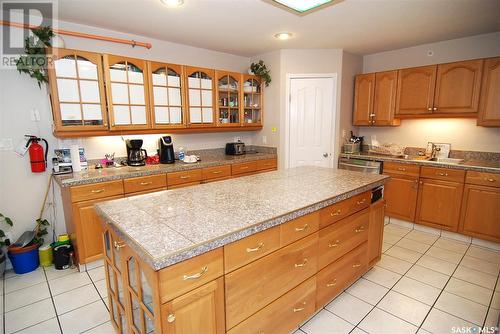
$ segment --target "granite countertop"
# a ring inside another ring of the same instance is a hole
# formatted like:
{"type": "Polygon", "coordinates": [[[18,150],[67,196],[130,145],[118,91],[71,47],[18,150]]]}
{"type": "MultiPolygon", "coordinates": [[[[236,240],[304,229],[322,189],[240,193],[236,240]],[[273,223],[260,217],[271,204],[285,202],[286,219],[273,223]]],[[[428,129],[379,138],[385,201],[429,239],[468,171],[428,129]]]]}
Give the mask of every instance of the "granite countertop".
{"type": "Polygon", "coordinates": [[[163,191],[95,204],[96,211],[139,256],[154,269],[158,270],[291,220],[386,183],[388,176],[316,167],[300,167],[183,188],[163,191]]]}
{"type": "Polygon", "coordinates": [[[258,160],[276,158],[276,153],[259,152],[235,156],[220,154],[209,154],[201,156],[201,161],[189,164],[176,160],[174,164],[166,164],[148,165],[140,167],[125,166],[116,168],[114,167],[99,169],[95,169],[93,165],[86,171],[78,172],[62,175],[54,175],[56,181],[60,186],[65,187],[88,184],[151,175],[211,167],[258,160]]]}
{"type": "Polygon", "coordinates": [[[386,161],[410,164],[415,164],[425,166],[437,167],[454,169],[469,170],[483,172],[500,173],[500,161],[496,160],[492,160],[466,159],[462,162],[458,163],[449,163],[432,161],[412,159],[411,155],[409,159],[398,157],[361,152],[363,153],[353,154],[341,153],[339,157],[377,161],[386,161]]]}

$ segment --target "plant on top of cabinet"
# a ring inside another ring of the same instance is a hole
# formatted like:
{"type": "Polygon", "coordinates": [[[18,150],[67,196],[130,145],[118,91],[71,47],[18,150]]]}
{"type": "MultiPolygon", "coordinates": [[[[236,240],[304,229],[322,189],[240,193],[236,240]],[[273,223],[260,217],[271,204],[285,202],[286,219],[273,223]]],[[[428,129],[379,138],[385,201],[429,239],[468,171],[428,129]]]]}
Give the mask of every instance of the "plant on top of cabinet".
{"type": "Polygon", "coordinates": [[[75,131],[85,131],[108,130],[105,96],[102,74],[102,64],[101,55],[89,52],[65,49],[53,49],[54,65],[48,68],[51,96],[52,108],[56,132],[75,131]]]}
{"type": "Polygon", "coordinates": [[[147,62],[144,60],[112,55],[103,55],[104,60],[105,76],[111,130],[140,129],[146,129],[150,128],[150,116],[149,109],[148,92],[147,62]]]}
{"type": "Polygon", "coordinates": [[[178,65],[155,62],[149,62],[150,86],[150,94],[152,113],[152,124],[154,128],[172,128],[185,127],[185,117],[183,111],[183,97],[184,84],[182,80],[182,66],[178,65]]]}
{"type": "Polygon", "coordinates": [[[240,126],[240,100],[241,74],[230,72],[216,70],[216,77],[217,83],[216,87],[217,97],[217,124],[220,126],[240,126]]]}
{"type": "Polygon", "coordinates": [[[500,126],[500,57],[485,59],[482,85],[478,118],[478,125],[485,126],[500,126]]]}
{"type": "Polygon", "coordinates": [[[255,126],[262,125],[262,112],[263,100],[262,79],[256,76],[252,75],[243,75],[243,126],[255,126]]]}
{"type": "Polygon", "coordinates": [[[187,81],[187,103],[189,112],[188,125],[205,126],[210,126],[214,125],[214,81],[215,71],[208,69],[192,67],[185,67],[185,74],[187,81]]]}

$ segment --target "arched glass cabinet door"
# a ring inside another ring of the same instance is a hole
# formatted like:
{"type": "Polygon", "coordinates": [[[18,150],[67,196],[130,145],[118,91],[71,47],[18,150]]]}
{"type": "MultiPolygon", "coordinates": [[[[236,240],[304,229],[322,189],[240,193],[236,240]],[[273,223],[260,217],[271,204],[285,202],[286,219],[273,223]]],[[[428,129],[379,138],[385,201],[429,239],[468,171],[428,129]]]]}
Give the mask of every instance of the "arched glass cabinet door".
{"type": "Polygon", "coordinates": [[[53,53],[54,59],[53,64],[49,64],[48,71],[53,114],[56,131],[78,131],[107,130],[108,126],[104,88],[104,80],[102,74],[102,64],[101,55],[89,52],[65,49],[51,49],[53,53]]]}
{"type": "Polygon", "coordinates": [[[150,128],[150,119],[148,93],[148,86],[147,63],[145,60],[109,55],[104,55],[104,63],[108,104],[108,108],[110,116],[110,130],[145,129],[150,128]]]}
{"type": "Polygon", "coordinates": [[[187,79],[187,99],[189,120],[188,125],[193,126],[209,126],[214,124],[214,74],[214,70],[191,67],[185,67],[185,71],[187,79]]]}
{"type": "Polygon", "coordinates": [[[217,85],[217,124],[220,126],[238,126],[241,124],[240,113],[240,108],[241,94],[240,90],[241,86],[241,74],[223,71],[216,71],[217,85]]]}
{"type": "Polygon", "coordinates": [[[182,66],[178,65],[153,62],[149,62],[150,73],[149,77],[150,85],[150,96],[153,116],[152,121],[153,128],[176,128],[185,127],[185,119],[183,111],[183,103],[182,98],[184,86],[182,79],[182,66]]]}
{"type": "Polygon", "coordinates": [[[244,75],[243,90],[243,126],[255,126],[262,125],[262,101],[263,103],[262,84],[261,79],[255,76],[249,75],[244,75]]]}

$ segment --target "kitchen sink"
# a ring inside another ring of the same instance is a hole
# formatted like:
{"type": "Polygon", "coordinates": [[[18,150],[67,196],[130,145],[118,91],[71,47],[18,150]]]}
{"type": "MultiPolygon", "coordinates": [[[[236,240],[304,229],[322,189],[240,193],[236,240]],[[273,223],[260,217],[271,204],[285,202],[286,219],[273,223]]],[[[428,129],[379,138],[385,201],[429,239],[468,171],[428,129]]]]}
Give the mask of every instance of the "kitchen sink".
{"type": "Polygon", "coordinates": [[[464,160],[465,159],[447,158],[432,158],[428,160],[431,161],[444,163],[453,164],[458,164],[463,162],[464,160]]]}

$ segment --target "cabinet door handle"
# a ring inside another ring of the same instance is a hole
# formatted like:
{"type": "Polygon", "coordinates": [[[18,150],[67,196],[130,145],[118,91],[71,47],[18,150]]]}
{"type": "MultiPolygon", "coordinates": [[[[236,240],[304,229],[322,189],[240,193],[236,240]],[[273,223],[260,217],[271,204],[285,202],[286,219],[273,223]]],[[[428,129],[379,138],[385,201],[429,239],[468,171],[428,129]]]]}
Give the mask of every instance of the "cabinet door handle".
{"type": "Polygon", "coordinates": [[[326,287],[332,287],[336,285],[337,283],[337,279],[334,279],[334,280],[326,284],[326,287]]]}
{"type": "Polygon", "coordinates": [[[361,264],[360,263],[356,263],[352,265],[352,268],[357,268],[361,266],[361,264]]]}
{"type": "Polygon", "coordinates": [[[305,258],[302,263],[296,264],[294,265],[296,269],[297,268],[305,267],[308,262],[308,260],[309,259],[305,258]]]}
{"type": "Polygon", "coordinates": [[[124,242],[120,242],[114,241],[113,245],[115,249],[119,250],[119,249],[124,247],[126,246],[124,242]]]}
{"type": "Polygon", "coordinates": [[[406,171],[406,168],[400,167],[399,166],[398,171],[406,171]]]}
{"type": "Polygon", "coordinates": [[[91,190],[91,193],[101,193],[105,191],[105,189],[99,189],[95,190],[91,190]]]}
{"type": "Polygon", "coordinates": [[[375,117],[376,115],[377,114],[373,113],[368,116],[372,117],[375,117]]]}
{"type": "Polygon", "coordinates": [[[413,189],[418,189],[418,180],[415,180],[414,183],[413,189]]]}
{"type": "Polygon", "coordinates": [[[260,242],[262,243],[259,243],[257,247],[251,248],[246,248],[246,252],[249,253],[255,252],[260,250],[264,245],[264,243],[260,242]]]}
{"type": "Polygon", "coordinates": [[[428,111],[432,111],[432,108],[428,107],[427,109],[428,111]]]}
{"type": "Polygon", "coordinates": [[[174,314],[169,314],[167,317],[167,321],[168,323],[172,323],[174,322],[176,318],[174,314]]]}
{"type": "Polygon", "coordinates": [[[151,182],[141,182],[140,185],[143,186],[150,185],[153,183],[151,182]]]}
{"type": "Polygon", "coordinates": [[[187,179],[191,177],[188,175],[184,175],[179,177],[181,178],[179,179],[187,179]]]}
{"type": "Polygon", "coordinates": [[[433,107],[433,111],[437,111],[439,109],[437,107],[433,107]]]}
{"type": "Polygon", "coordinates": [[[357,201],[357,205],[360,205],[365,203],[366,201],[366,199],[362,199],[361,201],[357,201]]]}
{"type": "Polygon", "coordinates": [[[249,168],[248,166],[244,166],[240,167],[241,170],[245,170],[249,168]]]}
{"type": "Polygon", "coordinates": [[[491,182],[495,182],[496,180],[492,178],[485,178],[486,181],[491,182]]]}
{"type": "MultiPolygon", "coordinates": [[[[293,311],[294,313],[302,311],[306,308],[305,307],[295,308],[294,306],[293,311]]],[[[301,304],[305,306],[306,304],[306,302],[304,302],[301,304]]]]}
{"type": "Polygon", "coordinates": [[[206,266],[202,268],[202,270],[198,273],[190,275],[185,275],[183,276],[183,280],[197,279],[201,277],[208,271],[208,267],[206,266]]]}
{"type": "Polygon", "coordinates": [[[300,228],[296,227],[295,230],[297,232],[305,231],[309,227],[308,224],[305,224],[304,226],[300,228]]]}
{"type": "Polygon", "coordinates": [[[329,243],[328,246],[329,248],[333,248],[338,246],[340,244],[340,240],[337,240],[333,243],[329,243]]]}
{"type": "Polygon", "coordinates": [[[441,176],[448,176],[448,173],[444,172],[436,172],[436,175],[441,176]]]}
{"type": "Polygon", "coordinates": [[[214,171],[211,173],[215,174],[219,174],[223,172],[221,171],[214,171]]]}
{"type": "Polygon", "coordinates": [[[330,214],[332,217],[337,216],[339,216],[341,214],[341,210],[340,209],[336,210],[338,211],[332,212],[330,214]]]}
{"type": "Polygon", "coordinates": [[[365,231],[365,226],[359,226],[359,227],[355,229],[356,234],[357,233],[360,233],[365,231]]]}

